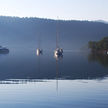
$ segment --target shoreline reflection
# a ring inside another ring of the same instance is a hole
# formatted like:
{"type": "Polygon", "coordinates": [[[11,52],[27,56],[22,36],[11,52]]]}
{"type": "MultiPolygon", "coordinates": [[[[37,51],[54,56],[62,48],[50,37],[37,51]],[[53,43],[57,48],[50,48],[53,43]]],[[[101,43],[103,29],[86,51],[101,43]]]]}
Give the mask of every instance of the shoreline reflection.
{"type": "Polygon", "coordinates": [[[91,52],[88,56],[88,61],[91,62],[97,62],[105,67],[108,67],[108,55],[104,54],[92,53],[91,52]]]}

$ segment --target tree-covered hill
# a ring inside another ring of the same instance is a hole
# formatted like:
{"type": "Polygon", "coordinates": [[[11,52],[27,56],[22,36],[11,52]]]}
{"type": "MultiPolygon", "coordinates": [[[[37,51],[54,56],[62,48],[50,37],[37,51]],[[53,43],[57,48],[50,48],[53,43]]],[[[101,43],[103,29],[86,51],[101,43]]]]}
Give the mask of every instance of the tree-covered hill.
{"type": "Polygon", "coordinates": [[[91,48],[93,50],[108,50],[108,37],[104,37],[104,38],[98,41],[89,41],[89,48],[91,48]]]}
{"type": "Polygon", "coordinates": [[[108,24],[102,23],[102,22],[84,21],[77,21],[73,20],[69,21],[61,20],[57,21],[57,20],[44,19],[40,18],[28,18],[10,17],[0,16],[0,41],[1,45],[12,46],[12,47],[18,45],[30,47],[37,47],[38,41],[40,37],[41,42],[41,46],[46,49],[54,49],[56,45],[55,43],[56,41],[56,32],[58,28],[59,34],[59,45],[65,49],[68,49],[77,50],[81,48],[87,44],[90,40],[96,41],[101,39],[102,37],[107,36],[108,36],[108,24]],[[58,22],[58,26],[57,28],[57,24],[58,22]]]}

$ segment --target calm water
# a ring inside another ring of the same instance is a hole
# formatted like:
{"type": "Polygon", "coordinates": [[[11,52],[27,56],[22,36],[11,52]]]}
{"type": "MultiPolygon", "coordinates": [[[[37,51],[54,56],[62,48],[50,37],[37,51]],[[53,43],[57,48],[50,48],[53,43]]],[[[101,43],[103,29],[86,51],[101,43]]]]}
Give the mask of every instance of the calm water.
{"type": "Polygon", "coordinates": [[[35,48],[10,48],[10,53],[8,54],[0,54],[0,108],[37,108],[91,108],[108,108],[108,80],[107,75],[108,77],[108,56],[97,55],[71,51],[65,51],[64,54],[63,58],[55,58],[52,51],[45,50],[43,54],[44,55],[37,56],[36,53],[35,48]]]}

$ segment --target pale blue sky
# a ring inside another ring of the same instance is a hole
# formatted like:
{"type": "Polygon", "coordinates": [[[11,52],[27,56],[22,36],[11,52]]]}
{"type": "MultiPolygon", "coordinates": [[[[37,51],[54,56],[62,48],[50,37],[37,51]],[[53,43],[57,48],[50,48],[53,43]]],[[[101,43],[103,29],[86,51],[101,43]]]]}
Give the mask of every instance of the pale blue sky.
{"type": "Polygon", "coordinates": [[[58,15],[60,19],[64,19],[85,20],[104,20],[108,21],[108,0],[0,0],[0,15],[12,16],[29,17],[36,17],[47,18],[56,19],[58,15]]]}

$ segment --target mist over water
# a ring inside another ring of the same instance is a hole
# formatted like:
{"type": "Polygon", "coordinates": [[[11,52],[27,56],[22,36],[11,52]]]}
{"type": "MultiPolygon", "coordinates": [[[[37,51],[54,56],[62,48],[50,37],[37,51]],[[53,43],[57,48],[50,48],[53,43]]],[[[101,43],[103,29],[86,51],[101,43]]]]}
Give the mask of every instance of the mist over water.
{"type": "Polygon", "coordinates": [[[71,79],[69,80],[78,79],[101,79],[107,76],[108,72],[108,68],[107,55],[105,59],[104,56],[92,55],[88,53],[79,51],[69,51],[65,50],[62,58],[55,58],[54,55],[54,51],[52,50],[44,50],[42,55],[38,56],[36,54],[36,48],[29,48],[15,47],[17,48],[12,48],[8,54],[0,54],[1,61],[0,62],[0,67],[1,71],[0,74],[0,79],[6,80],[4,79],[56,79],[56,77],[58,77],[60,79],[71,79]],[[58,76],[55,74],[58,73],[58,76]]]}

